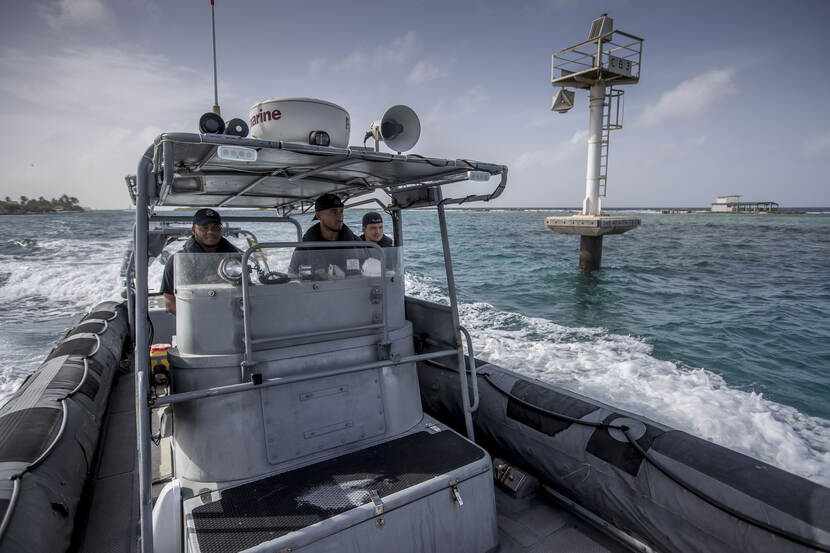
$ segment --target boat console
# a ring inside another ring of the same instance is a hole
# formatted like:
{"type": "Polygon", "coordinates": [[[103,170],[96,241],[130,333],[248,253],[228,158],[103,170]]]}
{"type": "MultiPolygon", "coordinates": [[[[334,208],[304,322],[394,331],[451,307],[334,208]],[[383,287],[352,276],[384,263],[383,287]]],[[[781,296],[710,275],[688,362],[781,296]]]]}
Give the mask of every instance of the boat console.
{"type": "MultiPolygon", "coordinates": [[[[263,551],[278,551],[303,544],[312,552],[346,540],[392,547],[405,531],[412,551],[421,551],[424,539],[412,534],[419,526],[451,524],[459,547],[479,543],[473,551],[490,551],[498,543],[490,456],[483,450],[427,416],[422,412],[415,360],[411,323],[405,319],[401,248],[381,248],[373,244],[338,244],[262,243],[241,254],[175,254],[176,346],[168,350],[171,378],[173,460],[175,484],[182,501],[187,551],[240,551],[256,544],[263,551]],[[240,542],[237,527],[251,527],[240,542]]],[[[165,536],[165,522],[160,520],[153,533],[165,536]]]]}

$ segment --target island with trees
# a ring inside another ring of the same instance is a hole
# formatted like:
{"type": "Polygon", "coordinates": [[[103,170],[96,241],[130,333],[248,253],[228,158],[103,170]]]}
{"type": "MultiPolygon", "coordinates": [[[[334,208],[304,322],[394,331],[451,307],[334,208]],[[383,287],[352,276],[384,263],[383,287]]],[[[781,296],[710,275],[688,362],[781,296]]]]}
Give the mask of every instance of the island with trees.
{"type": "Polygon", "coordinates": [[[79,205],[79,201],[76,197],[72,197],[64,194],[61,197],[48,200],[41,196],[36,199],[31,199],[23,195],[20,196],[19,201],[14,201],[8,195],[0,203],[0,215],[7,214],[28,214],[70,211],[81,212],[86,210],[79,205]]]}

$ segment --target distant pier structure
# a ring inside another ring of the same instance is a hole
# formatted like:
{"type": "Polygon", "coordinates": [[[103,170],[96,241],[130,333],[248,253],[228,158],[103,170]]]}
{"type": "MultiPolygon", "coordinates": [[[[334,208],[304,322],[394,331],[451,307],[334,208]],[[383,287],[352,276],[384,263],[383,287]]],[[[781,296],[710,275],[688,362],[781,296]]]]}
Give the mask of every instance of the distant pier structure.
{"type": "Polygon", "coordinates": [[[639,218],[608,216],[602,213],[602,197],[606,196],[610,131],[622,129],[622,90],[615,87],[639,82],[643,39],[614,29],[612,19],[603,14],[591,24],[588,40],[553,54],[551,77],[553,86],[560,87],[553,98],[552,110],[563,114],[574,107],[575,91],[568,88],[589,90],[589,125],[586,194],[580,214],[569,216],[552,216],[546,218],[545,225],[557,233],[581,235],[579,265],[583,271],[589,272],[600,269],[603,236],[607,234],[620,234],[637,227],[641,222],[639,218]]]}
{"type": "Polygon", "coordinates": [[[767,213],[779,211],[779,203],[771,201],[753,201],[749,202],[741,201],[741,195],[728,195],[717,197],[715,202],[711,204],[711,212],[736,213],[767,213]]]}

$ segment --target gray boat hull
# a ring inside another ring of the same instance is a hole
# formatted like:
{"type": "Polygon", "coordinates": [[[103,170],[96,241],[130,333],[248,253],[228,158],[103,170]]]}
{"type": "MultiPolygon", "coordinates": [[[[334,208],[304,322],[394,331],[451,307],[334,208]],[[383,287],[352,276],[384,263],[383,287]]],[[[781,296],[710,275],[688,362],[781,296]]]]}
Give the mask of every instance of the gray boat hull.
{"type": "MultiPolygon", "coordinates": [[[[749,457],[650,420],[496,366],[479,362],[478,383],[480,406],[474,417],[477,440],[495,455],[501,455],[539,477],[546,484],[621,529],[660,550],[674,553],[755,551],[796,552],[830,549],[830,489],[749,457]],[[634,446],[621,431],[579,423],[628,425],[634,446]],[[742,520],[740,516],[763,521],[770,529],[742,520]],[[573,422],[550,414],[559,413],[577,421],[573,422]],[[679,477],[685,488],[667,474],[679,477]]],[[[464,426],[459,404],[459,380],[454,368],[427,361],[418,366],[422,400],[425,411],[458,429],[464,426]]]]}

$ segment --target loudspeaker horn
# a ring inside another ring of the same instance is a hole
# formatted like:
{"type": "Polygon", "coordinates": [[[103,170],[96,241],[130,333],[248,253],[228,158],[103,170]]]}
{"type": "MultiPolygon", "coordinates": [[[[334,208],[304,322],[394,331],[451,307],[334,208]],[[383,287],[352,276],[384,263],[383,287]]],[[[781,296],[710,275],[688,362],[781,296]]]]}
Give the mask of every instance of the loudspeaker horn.
{"type": "Polygon", "coordinates": [[[381,119],[377,120],[371,124],[370,131],[376,140],[383,140],[391,150],[402,152],[411,149],[418,141],[420,134],[420,121],[415,111],[405,105],[395,105],[387,110],[381,119]]]}

